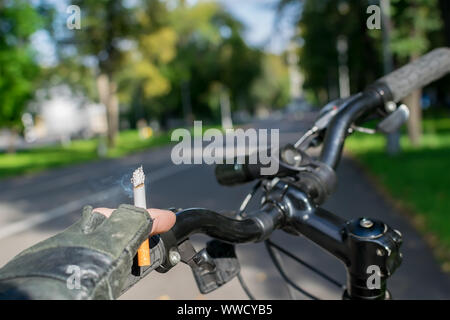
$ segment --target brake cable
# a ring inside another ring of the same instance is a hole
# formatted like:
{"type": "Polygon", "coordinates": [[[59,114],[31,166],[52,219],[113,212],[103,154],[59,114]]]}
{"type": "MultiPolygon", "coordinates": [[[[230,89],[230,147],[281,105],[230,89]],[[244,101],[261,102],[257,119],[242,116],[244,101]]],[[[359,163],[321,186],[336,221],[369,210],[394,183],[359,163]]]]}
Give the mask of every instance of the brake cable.
{"type": "Polygon", "coordinates": [[[261,185],[262,183],[260,179],[253,187],[250,193],[247,194],[240,206],[239,211],[237,215],[237,218],[241,218],[241,219],[246,217],[245,211],[250,201],[256,193],[261,185]]]}
{"type": "MultiPolygon", "coordinates": [[[[282,267],[281,257],[277,256],[277,252],[272,251],[271,252],[266,239],[266,247],[272,260],[278,271],[284,279],[288,285],[287,287],[290,298],[294,301],[294,297],[289,284],[295,289],[301,292],[312,299],[317,300],[319,299],[310,294],[298,286],[294,283],[286,276],[282,267]]],[[[245,211],[249,204],[251,200],[262,185],[262,181],[260,179],[253,187],[251,191],[247,194],[242,203],[236,216],[241,219],[246,217],[245,211]]],[[[237,276],[240,284],[244,292],[246,293],[250,300],[255,300],[255,298],[248,287],[243,278],[240,271],[237,276]]],[[[282,250],[279,251],[283,252],[282,250]]]]}
{"type": "Polygon", "coordinates": [[[251,300],[255,300],[255,298],[249,289],[244,280],[241,274],[241,272],[240,271],[237,275],[237,277],[242,288],[249,298],[251,300]]]}
{"type": "MultiPolygon", "coordinates": [[[[265,246],[274,265],[288,286],[288,292],[291,299],[294,299],[293,295],[290,289],[291,287],[311,299],[316,300],[320,299],[299,286],[291,279],[286,274],[282,265],[282,258],[276,253],[279,251],[324,279],[341,289],[345,289],[345,286],[338,281],[334,279],[315,267],[273,242],[268,238],[265,242],[265,246]],[[278,250],[276,252],[272,249],[278,250]]],[[[242,203],[236,216],[241,219],[246,217],[245,211],[251,200],[262,185],[262,181],[260,179],[253,187],[251,191],[247,194],[242,203]]],[[[240,284],[244,292],[246,293],[250,300],[255,300],[255,298],[246,284],[240,271],[237,276],[240,284]]]]}
{"type": "Polygon", "coordinates": [[[341,289],[345,289],[345,286],[338,281],[329,276],[315,267],[301,259],[285,249],[276,244],[269,239],[265,241],[267,245],[272,247],[283,253],[298,263],[302,265],[315,273],[324,279],[335,285],[337,287],[341,289]]]}
{"type": "Polygon", "coordinates": [[[266,248],[272,261],[273,261],[274,265],[278,271],[285,282],[304,295],[312,299],[313,300],[321,300],[308,292],[299,286],[288,277],[285,272],[281,265],[281,262],[275,254],[269,243],[269,239],[265,241],[266,248]]]}

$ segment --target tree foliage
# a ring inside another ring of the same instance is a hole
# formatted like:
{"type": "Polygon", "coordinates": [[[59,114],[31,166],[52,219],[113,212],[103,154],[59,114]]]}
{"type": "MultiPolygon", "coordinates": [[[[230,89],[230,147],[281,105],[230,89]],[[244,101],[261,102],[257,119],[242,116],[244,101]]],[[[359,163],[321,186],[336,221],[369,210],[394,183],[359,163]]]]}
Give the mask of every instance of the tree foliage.
{"type": "Polygon", "coordinates": [[[284,61],[282,56],[267,54],[262,58],[262,72],[261,74],[252,85],[252,94],[255,100],[259,105],[263,105],[267,108],[272,108],[279,109],[285,107],[289,102],[290,97],[289,86],[289,78],[288,69],[284,61]]]}
{"type": "Polygon", "coordinates": [[[432,40],[434,32],[441,31],[443,26],[437,0],[414,0],[410,1],[400,0],[391,0],[392,15],[393,27],[391,49],[397,56],[399,62],[403,64],[409,61],[411,57],[417,57],[429,51],[433,46],[432,40]]]}
{"type": "MultiPolygon", "coordinates": [[[[341,0],[337,1],[325,0],[279,0],[280,9],[292,3],[302,3],[302,11],[297,22],[300,28],[300,35],[304,42],[303,46],[300,51],[300,58],[299,63],[305,74],[305,88],[313,92],[316,102],[322,103],[336,96],[338,56],[336,47],[337,37],[343,35],[347,37],[349,45],[348,52],[348,64],[350,75],[351,92],[357,92],[383,74],[381,45],[382,39],[382,31],[377,29],[369,30],[365,24],[369,16],[366,11],[368,6],[374,4],[379,5],[379,1],[341,0]]],[[[395,60],[395,66],[398,67],[408,62],[412,56],[416,57],[438,46],[444,45],[444,36],[441,15],[437,0],[391,0],[391,18],[392,24],[391,47],[395,60]]]]}
{"type": "Polygon", "coordinates": [[[299,22],[300,34],[304,41],[304,45],[301,49],[299,63],[305,75],[305,88],[313,91],[317,102],[322,103],[338,97],[338,62],[337,41],[339,36],[345,36],[348,41],[348,64],[350,75],[350,84],[352,93],[358,92],[381,75],[381,65],[379,45],[371,40],[366,24],[366,14],[367,2],[358,0],[338,1],[329,1],[325,0],[313,1],[308,0],[304,2],[301,18],[299,22]]]}
{"type": "MultiPolygon", "coordinates": [[[[221,90],[228,90],[233,109],[243,108],[251,109],[254,103],[251,88],[252,83],[260,73],[262,53],[256,49],[249,48],[242,37],[243,25],[215,2],[200,2],[193,6],[185,6],[181,0],[178,6],[167,12],[166,26],[160,32],[139,40],[140,62],[135,66],[138,74],[146,73],[154,82],[149,82],[140,77],[134,79],[132,99],[132,112],[135,117],[187,117],[189,112],[195,116],[214,120],[219,118],[218,103],[218,96],[221,90]]],[[[133,72],[128,79],[137,75],[133,72]]]]}
{"type": "Polygon", "coordinates": [[[43,21],[37,10],[26,1],[22,0],[12,1],[0,0],[0,107],[0,126],[8,127],[17,130],[20,128],[22,112],[26,106],[26,102],[31,98],[35,87],[34,82],[39,73],[39,69],[33,58],[33,54],[29,40],[32,34],[42,26],[43,21]]]}

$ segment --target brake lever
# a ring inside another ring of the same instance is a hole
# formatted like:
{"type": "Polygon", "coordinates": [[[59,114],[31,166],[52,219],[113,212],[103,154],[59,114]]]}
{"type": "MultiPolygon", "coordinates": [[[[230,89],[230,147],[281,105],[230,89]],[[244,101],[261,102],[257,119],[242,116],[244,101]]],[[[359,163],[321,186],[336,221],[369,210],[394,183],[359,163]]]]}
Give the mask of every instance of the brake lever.
{"type": "Polygon", "coordinates": [[[396,131],[408,120],[410,113],[408,107],[404,104],[402,104],[394,111],[377,125],[376,130],[383,133],[392,133],[396,131]]]}
{"type": "Polygon", "coordinates": [[[313,125],[294,145],[295,148],[300,148],[305,141],[312,136],[316,135],[320,132],[326,129],[334,117],[341,109],[346,107],[349,103],[361,95],[357,94],[345,99],[337,99],[330,102],[323,107],[320,112],[318,117],[315,121],[313,125]]]}
{"type": "Polygon", "coordinates": [[[337,105],[334,105],[332,108],[321,115],[319,115],[319,117],[314,123],[311,129],[308,130],[294,145],[295,148],[298,148],[311,136],[326,128],[338,111],[339,109],[337,105]]]}
{"type": "Polygon", "coordinates": [[[404,104],[402,104],[381,121],[377,124],[376,129],[369,128],[357,126],[353,124],[349,129],[349,133],[353,133],[355,131],[368,134],[374,134],[378,132],[385,133],[383,134],[388,134],[392,133],[396,131],[408,120],[409,116],[409,111],[408,107],[404,104]]]}
{"type": "Polygon", "coordinates": [[[198,252],[195,249],[189,239],[181,243],[178,247],[179,254],[182,262],[190,266],[199,289],[202,294],[206,294],[217,289],[230,281],[240,273],[240,266],[235,251],[234,245],[220,241],[215,239],[208,242],[206,247],[198,252]]]}

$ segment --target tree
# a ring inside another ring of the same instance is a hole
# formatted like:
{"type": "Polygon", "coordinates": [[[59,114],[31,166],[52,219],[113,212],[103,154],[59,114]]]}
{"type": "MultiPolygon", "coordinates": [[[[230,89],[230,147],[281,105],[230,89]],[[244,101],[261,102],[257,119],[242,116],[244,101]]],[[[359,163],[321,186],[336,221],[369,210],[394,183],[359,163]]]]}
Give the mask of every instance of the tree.
{"type": "Polygon", "coordinates": [[[147,41],[140,42],[140,51],[143,60],[152,62],[158,72],[158,84],[152,86],[153,90],[159,86],[163,89],[153,94],[145,93],[142,83],[134,88],[133,103],[138,110],[139,115],[146,115],[166,119],[170,117],[184,117],[187,124],[191,123],[195,116],[217,121],[220,116],[218,96],[224,91],[228,91],[233,109],[242,108],[251,109],[254,103],[251,88],[253,82],[260,73],[262,56],[259,50],[248,47],[242,38],[243,25],[216,3],[212,2],[199,2],[191,7],[186,5],[180,0],[178,5],[169,11],[166,17],[164,31],[159,40],[149,37],[147,41]]]}
{"type": "Polygon", "coordinates": [[[119,124],[119,85],[117,81],[118,74],[127,66],[130,53],[135,50],[136,44],[142,34],[150,34],[160,28],[159,13],[165,8],[165,4],[156,0],[145,1],[129,4],[123,1],[107,0],[76,0],[71,3],[80,7],[82,13],[81,30],[71,30],[67,37],[59,39],[60,46],[73,48],[70,58],[80,64],[84,64],[87,58],[94,59],[97,68],[96,81],[99,100],[106,106],[108,129],[108,146],[114,146],[119,124]]]}
{"type": "MultiPolygon", "coordinates": [[[[300,64],[305,74],[305,87],[313,91],[318,102],[322,103],[335,97],[336,75],[336,54],[335,45],[338,35],[344,35],[349,39],[348,58],[348,66],[350,70],[350,76],[351,92],[358,92],[382,74],[381,59],[381,30],[369,30],[366,26],[367,15],[366,10],[368,5],[373,3],[369,1],[351,0],[332,1],[320,0],[280,0],[280,8],[296,2],[303,2],[303,10],[299,22],[301,33],[305,43],[300,54],[300,64]]],[[[413,60],[430,50],[436,43],[436,33],[441,32],[442,22],[438,4],[438,0],[391,0],[392,26],[391,41],[390,46],[395,56],[396,65],[401,66],[413,60]]],[[[408,124],[408,131],[411,142],[415,145],[419,144],[421,133],[421,90],[417,90],[404,100],[411,112],[408,124]]],[[[440,1],[441,10],[448,8],[446,1],[440,1]]],[[[442,12],[442,16],[448,22],[448,12],[442,12]]]]}
{"type": "MultiPolygon", "coordinates": [[[[401,65],[414,60],[431,49],[430,38],[430,33],[441,29],[442,23],[437,0],[412,0],[408,1],[402,0],[391,0],[392,10],[393,16],[392,49],[401,65]]],[[[418,89],[403,100],[410,110],[410,117],[408,123],[408,132],[412,145],[419,145],[422,133],[422,113],[421,100],[422,90],[418,89]]]]}
{"type": "Polygon", "coordinates": [[[304,43],[300,51],[299,63],[305,78],[304,86],[309,96],[313,96],[316,103],[323,104],[338,97],[338,56],[337,45],[338,39],[344,37],[348,39],[348,47],[347,51],[350,82],[350,92],[354,93],[363,89],[381,75],[380,45],[374,42],[366,25],[367,13],[366,15],[367,2],[358,0],[333,1],[317,0],[280,0],[280,11],[287,6],[296,3],[301,3],[301,14],[297,23],[300,29],[300,36],[304,43]]]}
{"type": "Polygon", "coordinates": [[[262,73],[253,84],[251,91],[257,103],[268,108],[274,108],[276,109],[284,107],[288,104],[290,98],[289,89],[289,78],[288,69],[281,56],[267,54],[262,61],[262,73]]]}
{"type": "Polygon", "coordinates": [[[34,86],[34,81],[39,73],[39,69],[36,63],[33,59],[33,55],[29,40],[32,34],[40,28],[42,24],[42,20],[38,12],[25,0],[9,1],[0,0],[0,100],[0,126],[9,128],[12,132],[13,139],[10,145],[9,151],[14,152],[14,139],[21,128],[21,117],[27,101],[32,97],[34,86]]]}
{"type": "Polygon", "coordinates": [[[218,114],[218,101],[216,96],[222,94],[224,90],[228,92],[232,108],[248,108],[251,103],[250,87],[253,81],[260,73],[260,67],[261,55],[259,51],[248,47],[242,37],[243,28],[242,24],[227,12],[219,4],[211,2],[201,2],[189,8],[182,5],[174,11],[171,20],[180,38],[177,46],[178,54],[172,65],[176,71],[173,74],[174,85],[180,89],[181,104],[185,104],[184,97],[187,91],[191,101],[187,101],[192,105],[192,112],[201,115],[213,117],[213,114],[218,114]]]}
{"type": "Polygon", "coordinates": [[[450,2],[445,0],[439,0],[439,4],[441,9],[442,18],[444,23],[445,39],[447,47],[448,46],[450,46],[450,2]]]}

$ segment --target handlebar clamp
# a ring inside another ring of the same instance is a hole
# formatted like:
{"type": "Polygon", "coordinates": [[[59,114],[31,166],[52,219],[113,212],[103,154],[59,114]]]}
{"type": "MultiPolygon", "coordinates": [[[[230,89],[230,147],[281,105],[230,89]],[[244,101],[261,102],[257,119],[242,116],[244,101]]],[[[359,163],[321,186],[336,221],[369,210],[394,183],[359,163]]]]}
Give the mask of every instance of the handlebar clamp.
{"type": "Polygon", "coordinates": [[[280,181],[266,196],[266,201],[275,202],[282,212],[284,217],[283,230],[294,235],[303,235],[342,261],[347,269],[347,288],[344,294],[344,298],[359,299],[383,299],[387,298],[386,280],[391,276],[401,263],[402,257],[400,250],[402,239],[400,232],[391,228],[386,224],[375,219],[361,218],[347,221],[317,206],[294,182],[280,181]]]}
{"type": "Polygon", "coordinates": [[[344,298],[349,296],[353,299],[383,299],[390,298],[386,286],[386,281],[400,265],[402,260],[402,256],[399,250],[402,243],[402,238],[400,232],[391,228],[382,222],[374,219],[362,218],[347,221],[345,229],[349,263],[347,265],[348,275],[347,288],[344,294],[344,298]]]}

